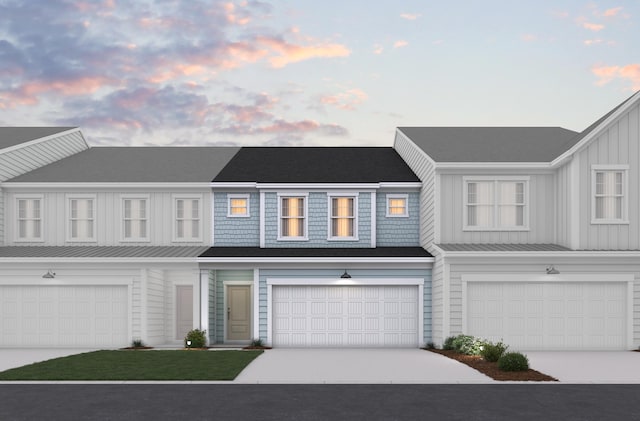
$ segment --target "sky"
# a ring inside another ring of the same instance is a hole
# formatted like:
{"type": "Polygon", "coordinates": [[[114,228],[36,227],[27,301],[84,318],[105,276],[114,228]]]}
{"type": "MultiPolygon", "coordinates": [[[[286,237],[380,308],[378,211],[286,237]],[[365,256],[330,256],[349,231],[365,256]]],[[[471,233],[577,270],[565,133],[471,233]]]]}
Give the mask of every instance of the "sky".
{"type": "Polygon", "coordinates": [[[560,126],[579,132],[640,88],[640,3],[636,0],[598,1],[432,1],[290,0],[272,1],[68,0],[0,0],[0,126],[78,126],[92,146],[218,145],[267,146],[392,146],[396,126],[560,126]]]}

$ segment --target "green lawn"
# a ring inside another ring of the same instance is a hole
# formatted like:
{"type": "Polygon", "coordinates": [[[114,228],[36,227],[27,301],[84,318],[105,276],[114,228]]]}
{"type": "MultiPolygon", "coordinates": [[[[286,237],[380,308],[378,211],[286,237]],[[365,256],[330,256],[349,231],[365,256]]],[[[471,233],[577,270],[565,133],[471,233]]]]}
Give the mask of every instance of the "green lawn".
{"type": "Polygon", "coordinates": [[[244,351],[158,350],[138,351],[112,350],[103,350],[54,359],[0,372],[0,380],[232,380],[252,361],[264,351],[244,351]]]}

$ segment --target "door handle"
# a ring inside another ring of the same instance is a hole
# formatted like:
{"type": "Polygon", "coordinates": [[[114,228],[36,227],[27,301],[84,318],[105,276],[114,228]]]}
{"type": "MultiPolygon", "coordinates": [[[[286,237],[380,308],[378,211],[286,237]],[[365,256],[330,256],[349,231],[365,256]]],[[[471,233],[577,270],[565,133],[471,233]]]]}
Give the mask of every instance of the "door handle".
{"type": "Polygon", "coordinates": [[[227,313],[227,317],[229,320],[230,316],[230,307],[228,307],[227,313]]]}

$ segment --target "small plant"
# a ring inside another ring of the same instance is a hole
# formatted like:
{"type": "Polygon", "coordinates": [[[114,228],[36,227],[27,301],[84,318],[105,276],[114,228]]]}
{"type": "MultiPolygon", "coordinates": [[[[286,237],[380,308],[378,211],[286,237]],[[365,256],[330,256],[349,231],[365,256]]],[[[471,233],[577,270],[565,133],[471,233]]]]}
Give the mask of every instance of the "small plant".
{"type": "Polygon", "coordinates": [[[264,347],[264,344],[262,339],[261,338],[257,338],[252,340],[250,346],[253,347],[264,347]]]}
{"type": "Polygon", "coordinates": [[[206,347],[206,330],[194,329],[189,331],[185,338],[184,343],[186,348],[202,348],[206,347]]]}
{"type": "Polygon", "coordinates": [[[499,369],[503,371],[525,371],[529,369],[529,365],[528,358],[524,354],[517,352],[508,352],[510,353],[505,353],[498,359],[497,364],[499,369]]]}
{"type": "Polygon", "coordinates": [[[455,336],[451,336],[446,338],[443,344],[443,350],[453,350],[454,348],[453,342],[456,338],[455,336]]]}
{"type": "Polygon", "coordinates": [[[133,339],[132,342],[132,347],[134,348],[138,348],[145,347],[145,346],[144,342],[140,339],[133,339]]]}
{"type": "Polygon", "coordinates": [[[467,355],[479,355],[485,344],[484,340],[468,335],[461,334],[455,337],[452,342],[453,348],[458,352],[467,355]]]}
{"type": "Polygon", "coordinates": [[[484,347],[480,352],[480,354],[485,361],[492,362],[497,362],[501,356],[505,353],[508,348],[502,341],[495,343],[489,342],[485,343],[484,347]]]}
{"type": "Polygon", "coordinates": [[[436,349],[435,343],[431,341],[430,341],[426,343],[425,348],[430,350],[435,349],[436,349]]]}

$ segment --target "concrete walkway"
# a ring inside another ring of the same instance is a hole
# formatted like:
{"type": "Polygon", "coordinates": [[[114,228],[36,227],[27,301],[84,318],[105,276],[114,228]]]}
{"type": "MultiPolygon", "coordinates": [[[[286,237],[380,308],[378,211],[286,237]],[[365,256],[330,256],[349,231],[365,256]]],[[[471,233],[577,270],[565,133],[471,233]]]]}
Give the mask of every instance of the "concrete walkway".
{"type": "Polygon", "coordinates": [[[585,351],[528,351],[524,352],[528,357],[532,368],[554,377],[564,383],[629,383],[640,384],[640,352],[624,351],[615,352],[609,351],[598,352],[594,351],[589,352],[585,351]]]}
{"type": "Polygon", "coordinates": [[[267,351],[255,360],[235,379],[234,383],[386,383],[494,383],[492,379],[467,366],[437,354],[418,349],[273,349],[267,351]]]}
{"type": "Polygon", "coordinates": [[[33,363],[66,356],[71,355],[95,351],[96,349],[59,348],[43,349],[17,348],[0,348],[0,372],[10,369],[28,365],[33,363]]]}

